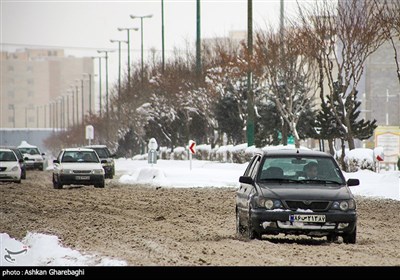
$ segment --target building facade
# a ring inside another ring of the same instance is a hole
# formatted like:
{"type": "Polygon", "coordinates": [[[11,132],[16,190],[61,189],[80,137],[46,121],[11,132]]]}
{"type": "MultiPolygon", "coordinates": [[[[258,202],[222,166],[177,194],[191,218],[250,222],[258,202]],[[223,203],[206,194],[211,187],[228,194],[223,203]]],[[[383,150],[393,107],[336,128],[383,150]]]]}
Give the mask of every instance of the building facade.
{"type": "Polygon", "coordinates": [[[60,49],[26,49],[13,52],[1,52],[0,58],[1,70],[1,77],[0,128],[66,128],[75,124],[81,123],[83,118],[90,111],[94,111],[95,98],[93,77],[93,61],[91,57],[78,58],[64,55],[64,51],[60,49]]]}

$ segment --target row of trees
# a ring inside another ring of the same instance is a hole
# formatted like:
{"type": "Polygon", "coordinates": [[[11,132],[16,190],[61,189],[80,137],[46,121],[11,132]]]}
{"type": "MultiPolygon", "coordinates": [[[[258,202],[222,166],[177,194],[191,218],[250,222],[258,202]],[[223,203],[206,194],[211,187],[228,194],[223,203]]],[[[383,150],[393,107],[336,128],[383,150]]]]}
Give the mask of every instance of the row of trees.
{"type": "MultiPolygon", "coordinates": [[[[366,59],[386,41],[392,42],[397,67],[399,65],[396,44],[400,39],[399,25],[400,5],[398,1],[348,0],[334,6],[331,1],[319,1],[313,6],[299,6],[299,17],[289,21],[284,29],[276,30],[271,27],[256,31],[253,56],[249,55],[245,42],[238,43],[228,40],[215,40],[214,44],[202,44],[202,76],[195,75],[195,53],[189,46],[183,54],[177,50],[167,62],[164,71],[157,59],[146,65],[142,81],[140,67],[132,68],[130,81],[125,77],[120,95],[116,84],[112,90],[109,114],[86,116],[85,123],[95,126],[96,141],[114,147],[120,155],[143,153],[149,139],[155,137],[161,146],[173,147],[185,145],[192,138],[198,143],[215,145],[222,144],[224,133],[230,145],[246,142],[247,103],[248,99],[247,74],[250,69],[252,73],[255,113],[255,144],[259,147],[266,145],[285,144],[289,135],[293,135],[297,147],[302,139],[313,138],[328,140],[331,153],[334,153],[333,140],[340,139],[343,149],[346,143],[351,150],[355,147],[354,139],[368,139],[376,126],[374,121],[363,120],[359,118],[358,86],[363,73],[366,59]]],[[[75,126],[65,132],[57,134],[47,141],[48,147],[72,146],[84,143],[83,126],[75,126]]]]}

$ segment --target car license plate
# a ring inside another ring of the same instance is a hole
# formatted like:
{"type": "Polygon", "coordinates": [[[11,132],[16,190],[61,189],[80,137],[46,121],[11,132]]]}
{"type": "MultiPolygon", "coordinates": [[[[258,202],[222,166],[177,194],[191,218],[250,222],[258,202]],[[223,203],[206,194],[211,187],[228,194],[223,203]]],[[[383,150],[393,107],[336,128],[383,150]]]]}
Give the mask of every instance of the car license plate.
{"type": "Polygon", "coordinates": [[[89,180],[90,178],[90,176],[76,176],[76,178],[75,176],[76,180],[89,180]]]}
{"type": "Polygon", "coordinates": [[[294,215],[290,215],[289,217],[289,221],[292,222],[302,222],[319,223],[325,223],[326,221],[326,216],[324,215],[308,215],[300,214],[296,214],[294,215]]]}

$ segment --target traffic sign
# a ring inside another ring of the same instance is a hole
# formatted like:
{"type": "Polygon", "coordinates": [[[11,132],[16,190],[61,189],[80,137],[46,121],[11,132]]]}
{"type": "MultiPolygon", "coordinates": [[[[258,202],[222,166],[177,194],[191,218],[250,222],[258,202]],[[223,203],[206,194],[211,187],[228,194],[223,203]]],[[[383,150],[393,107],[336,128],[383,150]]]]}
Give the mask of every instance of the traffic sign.
{"type": "Polygon", "coordinates": [[[195,154],[196,150],[195,152],[195,148],[196,144],[195,141],[191,140],[189,142],[189,149],[192,154],[195,154]]]}

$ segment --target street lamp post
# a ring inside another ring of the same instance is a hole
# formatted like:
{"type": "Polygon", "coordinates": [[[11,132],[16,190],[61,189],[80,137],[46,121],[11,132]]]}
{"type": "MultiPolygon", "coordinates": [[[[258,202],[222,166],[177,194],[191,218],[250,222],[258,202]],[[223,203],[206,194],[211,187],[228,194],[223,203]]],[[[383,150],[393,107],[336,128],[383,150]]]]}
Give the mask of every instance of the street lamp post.
{"type": "Polygon", "coordinates": [[[128,84],[130,88],[130,82],[131,78],[130,71],[130,63],[131,65],[130,58],[130,35],[129,31],[131,30],[138,31],[138,28],[118,28],[118,31],[127,31],[127,46],[128,64],[127,62],[128,70],[128,84]]]}
{"type": "MultiPolygon", "coordinates": [[[[66,101],[67,105],[66,112],[66,116],[67,122],[66,126],[68,129],[70,125],[69,122],[69,94],[67,94],[66,99],[67,97],[67,103],[66,101]]],[[[68,93],[68,91],[66,92],[68,93]]]]}
{"type": "Polygon", "coordinates": [[[107,121],[109,118],[109,100],[108,95],[109,97],[108,88],[108,53],[114,51],[106,50],[99,50],[96,52],[101,53],[105,53],[106,72],[106,115],[107,121]]]}
{"type": "MultiPolygon", "coordinates": [[[[79,91],[77,83],[75,86],[76,90],[76,115],[77,125],[79,125],[79,102],[78,97],[79,91]]],[[[75,80],[78,81],[80,80],[75,80]]]]}
{"type": "Polygon", "coordinates": [[[102,116],[102,111],[101,113],[102,107],[102,99],[101,88],[102,90],[101,85],[101,58],[103,57],[92,57],[92,59],[98,58],[99,60],[99,109],[100,119],[102,116]]]}
{"type": "MultiPolygon", "coordinates": [[[[111,38],[110,42],[113,43],[117,42],[118,44],[118,48],[119,52],[118,53],[119,57],[118,76],[118,97],[117,101],[118,107],[118,119],[120,119],[120,106],[121,88],[121,43],[128,43],[128,41],[120,40],[112,40],[111,38]]],[[[129,53],[129,50],[128,51],[129,53]]]]}
{"type": "MultiPolygon", "coordinates": [[[[89,84],[89,102],[88,100],[89,104],[89,115],[93,114],[92,113],[92,74],[90,73],[83,73],[83,75],[87,75],[89,78],[88,82],[89,84]]],[[[94,76],[96,76],[95,74],[94,76]]]]}
{"type": "Polygon", "coordinates": [[[161,6],[162,28],[161,27],[162,31],[162,71],[164,74],[165,66],[165,52],[164,35],[164,0],[161,0],[161,6]]]}
{"type": "Polygon", "coordinates": [[[153,15],[140,16],[130,15],[131,19],[134,19],[139,18],[141,21],[141,81],[143,85],[143,76],[144,72],[143,65],[143,19],[146,18],[151,18],[152,16],[153,15]]]}
{"type": "Polygon", "coordinates": [[[81,104],[82,102],[81,106],[82,110],[81,108],[82,111],[81,113],[82,115],[82,124],[84,124],[84,81],[85,80],[81,79],[81,104]]]}

